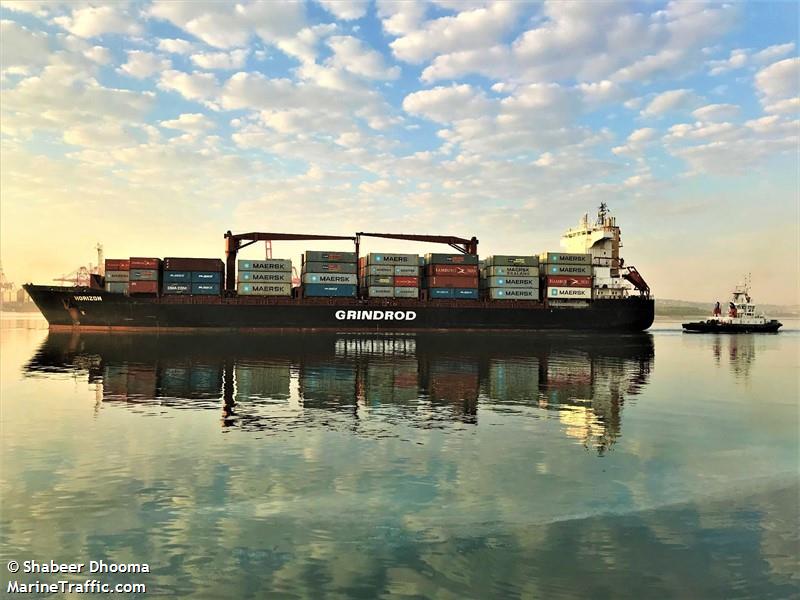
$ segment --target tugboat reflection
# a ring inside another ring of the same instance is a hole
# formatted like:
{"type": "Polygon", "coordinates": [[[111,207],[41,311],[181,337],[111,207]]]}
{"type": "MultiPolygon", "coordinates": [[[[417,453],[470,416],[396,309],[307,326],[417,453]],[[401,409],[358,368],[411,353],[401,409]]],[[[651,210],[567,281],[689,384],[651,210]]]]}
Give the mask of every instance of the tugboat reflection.
{"type": "Polygon", "coordinates": [[[654,359],[653,341],[649,333],[599,338],[579,335],[431,334],[374,336],[339,334],[307,336],[277,335],[247,337],[190,335],[138,336],[51,333],[24,369],[30,376],[62,372],[88,372],[88,380],[102,390],[102,404],[200,409],[222,407],[222,428],[266,431],[313,425],[364,427],[379,435],[380,424],[407,425],[427,428],[477,424],[483,411],[559,418],[566,434],[603,454],[621,434],[621,412],[626,398],[637,395],[648,382],[654,359]]]}
{"type": "Polygon", "coordinates": [[[749,379],[751,369],[755,360],[756,354],[756,343],[754,334],[743,334],[721,335],[717,334],[713,340],[712,351],[717,365],[719,366],[723,355],[726,356],[730,371],[735,377],[743,379],[749,379]]]}

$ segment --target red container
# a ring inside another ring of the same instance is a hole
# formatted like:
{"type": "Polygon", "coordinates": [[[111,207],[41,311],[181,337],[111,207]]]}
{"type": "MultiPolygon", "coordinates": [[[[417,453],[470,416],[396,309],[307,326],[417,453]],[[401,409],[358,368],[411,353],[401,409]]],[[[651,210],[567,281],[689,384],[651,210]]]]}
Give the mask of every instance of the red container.
{"type": "Polygon", "coordinates": [[[156,294],[158,291],[158,281],[137,281],[130,281],[129,286],[129,294],[156,294]]]}
{"type": "Polygon", "coordinates": [[[164,270],[171,271],[193,271],[216,272],[224,272],[224,265],[223,261],[219,259],[201,258],[184,258],[168,257],[163,262],[164,270]]]}
{"type": "Polygon", "coordinates": [[[160,262],[161,262],[159,258],[152,258],[132,257],[129,259],[130,269],[156,270],[160,268],[160,262]]]}
{"type": "Polygon", "coordinates": [[[105,259],[105,271],[130,271],[130,263],[129,259],[105,259]]]}
{"type": "Polygon", "coordinates": [[[592,287],[592,276],[548,276],[546,279],[546,287],[592,287]]]}
{"type": "Polygon", "coordinates": [[[452,276],[433,276],[428,278],[428,287],[433,288],[478,288],[478,277],[452,276]]]}
{"type": "MultiPolygon", "coordinates": [[[[453,277],[457,276],[466,277],[478,277],[478,265],[428,265],[427,272],[429,276],[446,276],[453,277]]],[[[463,286],[467,288],[471,286],[463,286]]]]}
{"type": "Polygon", "coordinates": [[[419,287],[419,278],[411,276],[394,276],[394,287],[419,287]]]}

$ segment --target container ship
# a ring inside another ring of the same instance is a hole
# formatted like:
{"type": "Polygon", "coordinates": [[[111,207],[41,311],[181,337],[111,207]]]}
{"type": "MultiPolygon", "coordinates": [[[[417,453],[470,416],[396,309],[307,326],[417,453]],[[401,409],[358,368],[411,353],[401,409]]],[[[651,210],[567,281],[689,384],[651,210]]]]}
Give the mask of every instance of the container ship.
{"type": "Polygon", "coordinates": [[[475,331],[512,330],[644,331],[652,325],[655,305],[643,276],[620,257],[621,232],[604,203],[593,222],[584,214],[577,228],[569,229],[561,238],[562,251],[523,255],[495,255],[479,259],[477,239],[451,236],[359,232],[352,236],[252,232],[242,234],[224,233],[226,259],[181,257],[105,259],[103,275],[93,275],[89,286],[48,286],[29,284],[23,286],[54,330],[187,332],[192,331],[360,331],[377,332],[451,330],[475,331]],[[290,259],[241,260],[237,252],[254,243],[298,241],[346,241],[354,244],[355,251],[305,251],[298,277],[290,259]],[[361,240],[366,237],[445,244],[459,252],[447,254],[431,253],[425,255],[372,253],[360,257],[361,240]]]}

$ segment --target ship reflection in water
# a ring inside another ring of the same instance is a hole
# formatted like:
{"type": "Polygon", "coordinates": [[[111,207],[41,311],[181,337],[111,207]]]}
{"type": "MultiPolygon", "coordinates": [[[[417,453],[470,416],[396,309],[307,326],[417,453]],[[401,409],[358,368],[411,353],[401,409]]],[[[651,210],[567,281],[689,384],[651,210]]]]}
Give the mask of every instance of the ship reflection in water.
{"type": "Polygon", "coordinates": [[[578,335],[478,335],[434,334],[369,336],[348,334],[304,336],[136,336],[51,333],[24,369],[30,375],[52,372],[87,373],[89,382],[98,385],[98,408],[102,405],[126,406],[147,412],[174,409],[221,409],[224,430],[281,431],[311,426],[343,427],[365,435],[396,435],[397,424],[426,428],[469,427],[491,412],[560,420],[564,433],[601,454],[610,449],[621,434],[621,412],[626,399],[637,395],[648,382],[654,359],[653,341],[649,333],[596,338],[578,335]]]}
{"type": "Polygon", "coordinates": [[[712,343],[712,350],[715,362],[719,367],[723,362],[723,356],[733,375],[738,378],[748,379],[756,356],[756,334],[730,334],[726,335],[716,334],[712,343]]]}

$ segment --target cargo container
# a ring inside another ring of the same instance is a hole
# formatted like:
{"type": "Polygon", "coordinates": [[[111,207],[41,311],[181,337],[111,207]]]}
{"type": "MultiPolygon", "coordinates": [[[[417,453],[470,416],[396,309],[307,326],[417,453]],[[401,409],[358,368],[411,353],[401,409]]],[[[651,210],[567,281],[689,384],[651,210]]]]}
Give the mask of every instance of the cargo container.
{"type": "Polygon", "coordinates": [[[129,267],[131,270],[135,269],[150,270],[158,270],[161,266],[161,260],[158,258],[130,257],[129,262],[129,267]]]}
{"type": "Polygon", "coordinates": [[[419,298],[419,287],[394,287],[394,298],[419,298]]]}
{"type": "Polygon", "coordinates": [[[394,276],[394,287],[419,287],[419,277],[399,276],[394,276]]]}
{"type": "Polygon", "coordinates": [[[568,299],[591,300],[592,296],[592,289],[589,287],[548,287],[546,294],[548,299],[568,299]]]}
{"type": "Polygon", "coordinates": [[[426,274],[430,276],[461,276],[478,277],[479,273],[477,265],[443,265],[435,264],[426,266],[426,274]]]}
{"type": "Polygon", "coordinates": [[[163,276],[163,281],[168,283],[179,282],[184,282],[191,283],[192,275],[190,271],[164,271],[163,276]]]}
{"type": "Polygon", "coordinates": [[[490,266],[485,269],[483,273],[486,277],[502,276],[517,277],[538,277],[539,273],[539,267],[533,266],[490,266]]]}
{"type": "Polygon", "coordinates": [[[303,265],[303,273],[342,273],[357,274],[357,268],[354,263],[316,262],[305,262],[303,265]]]}
{"type": "Polygon", "coordinates": [[[324,284],[312,283],[303,285],[303,292],[306,297],[356,297],[357,286],[344,284],[324,284]]]}
{"type": "Polygon", "coordinates": [[[429,265],[473,265],[477,267],[478,263],[478,258],[476,255],[462,254],[444,254],[430,253],[425,255],[425,262],[429,265]]]}
{"type": "Polygon", "coordinates": [[[305,251],[305,262],[331,262],[352,263],[356,263],[356,252],[317,251],[305,251]]]}
{"type": "Polygon", "coordinates": [[[393,268],[393,274],[396,276],[412,276],[417,277],[419,276],[420,268],[415,264],[413,265],[398,265],[393,268]]]}
{"type": "Polygon", "coordinates": [[[105,267],[105,271],[130,271],[130,259],[105,259],[104,263],[105,267]]]}
{"type": "Polygon", "coordinates": [[[367,257],[367,264],[372,265],[390,264],[391,265],[410,265],[417,266],[418,264],[419,255],[413,254],[393,254],[371,253],[367,257]]]}
{"type": "Polygon", "coordinates": [[[222,272],[197,271],[192,271],[192,283],[222,283],[222,272]]]}
{"type": "Polygon", "coordinates": [[[188,280],[184,282],[165,282],[162,287],[162,293],[167,294],[191,294],[191,284],[188,280]]]}
{"type": "Polygon", "coordinates": [[[291,272],[252,271],[239,271],[237,276],[238,282],[251,282],[274,283],[292,283],[292,276],[291,272]]]}
{"type": "Polygon", "coordinates": [[[193,282],[191,285],[191,291],[192,295],[220,295],[221,291],[220,283],[209,283],[193,282]]]}
{"type": "Polygon", "coordinates": [[[356,285],[358,281],[356,274],[334,273],[307,273],[303,275],[302,280],[304,284],[337,284],[356,285]]]}
{"type": "Polygon", "coordinates": [[[239,271],[257,271],[280,272],[291,272],[292,268],[292,261],[288,259],[269,259],[265,260],[238,260],[237,263],[239,271]]]}
{"type": "Polygon", "coordinates": [[[132,280],[129,285],[129,294],[158,294],[158,281],[148,280],[132,280]]]}
{"type": "Polygon", "coordinates": [[[591,266],[592,262],[592,254],[562,253],[556,253],[548,252],[542,254],[540,257],[541,261],[550,264],[561,264],[584,265],[591,266]]]}
{"type": "Polygon", "coordinates": [[[507,287],[532,288],[539,288],[539,281],[538,277],[490,277],[488,280],[488,287],[492,288],[507,287]]]}
{"type": "Polygon", "coordinates": [[[395,288],[388,286],[368,286],[367,289],[367,293],[369,297],[382,297],[389,298],[394,297],[394,292],[395,288]]]}
{"type": "Polygon", "coordinates": [[[130,281],[146,281],[150,282],[155,281],[157,282],[159,278],[159,271],[151,269],[137,269],[132,268],[129,272],[130,276],[130,281]]]}
{"type": "Polygon", "coordinates": [[[430,288],[428,291],[430,298],[454,298],[453,288],[430,288]]]}
{"type": "Polygon", "coordinates": [[[512,266],[523,267],[538,267],[539,263],[539,259],[538,256],[528,255],[529,256],[509,255],[496,255],[485,258],[485,267],[508,267],[512,266]]]}
{"type": "Polygon", "coordinates": [[[440,276],[433,276],[428,278],[428,286],[431,288],[467,288],[478,287],[478,277],[440,276]]]}
{"type": "Polygon", "coordinates": [[[547,264],[546,271],[542,274],[551,275],[568,275],[591,276],[592,272],[592,267],[588,265],[577,265],[555,264],[547,264]]]}
{"type": "Polygon", "coordinates": [[[130,278],[130,271],[106,271],[105,276],[106,282],[122,282],[127,283],[130,278]]]}
{"type": "Polygon", "coordinates": [[[263,283],[259,282],[245,283],[237,283],[237,292],[242,295],[280,296],[290,296],[292,289],[291,283],[263,283]]]}
{"type": "Polygon", "coordinates": [[[187,271],[210,272],[224,272],[224,264],[222,260],[211,258],[194,258],[168,257],[163,260],[163,269],[166,271],[187,271]]]}
{"type": "Polygon", "coordinates": [[[495,300],[539,300],[540,296],[540,292],[538,288],[491,288],[489,291],[489,298],[495,300]]]}
{"type": "Polygon", "coordinates": [[[366,284],[368,287],[379,286],[387,286],[394,287],[394,276],[371,275],[366,278],[366,284]]]}
{"type": "Polygon", "coordinates": [[[546,276],[546,287],[592,287],[592,276],[546,276]]]}
{"type": "Polygon", "coordinates": [[[111,293],[127,294],[129,289],[129,282],[107,282],[105,285],[105,290],[111,293]]]}
{"type": "Polygon", "coordinates": [[[385,276],[394,276],[396,267],[389,265],[369,265],[360,270],[360,275],[364,277],[372,275],[385,276]]]}
{"type": "Polygon", "coordinates": [[[453,288],[453,297],[457,299],[478,299],[479,293],[477,288],[453,288]]]}

